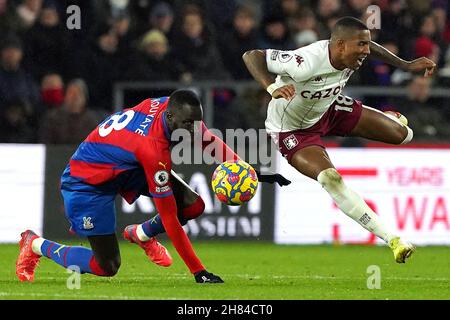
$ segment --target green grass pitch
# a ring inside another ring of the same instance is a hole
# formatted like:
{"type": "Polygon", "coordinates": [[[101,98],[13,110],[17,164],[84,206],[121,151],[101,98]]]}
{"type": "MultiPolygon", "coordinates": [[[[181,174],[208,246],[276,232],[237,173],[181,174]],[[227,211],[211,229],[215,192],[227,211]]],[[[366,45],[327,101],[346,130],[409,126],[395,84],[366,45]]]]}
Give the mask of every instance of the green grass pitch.
{"type": "Polygon", "coordinates": [[[101,278],[86,274],[81,276],[80,289],[70,290],[65,286],[70,273],[46,258],[42,258],[36,273],[35,283],[20,283],[15,276],[15,261],[19,245],[0,245],[0,299],[87,299],[91,300],[112,299],[192,299],[196,300],[249,299],[263,300],[268,299],[408,299],[450,299],[450,247],[419,247],[417,251],[406,264],[396,264],[390,250],[386,247],[352,246],[290,246],[251,242],[202,242],[194,241],[194,247],[208,270],[219,275],[225,280],[225,284],[211,285],[200,285],[195,283],[193,278],[172,247],[166,243],[174,258],[174,264],[168,268],[159,267],[149,262],[141,249],[134,245],[121,242],[122,267],[114,278],[101,278]],[[368,278],[374,274],[366,272],[371,265],[379,266],[381,289],[367,289],[368,278]]]}

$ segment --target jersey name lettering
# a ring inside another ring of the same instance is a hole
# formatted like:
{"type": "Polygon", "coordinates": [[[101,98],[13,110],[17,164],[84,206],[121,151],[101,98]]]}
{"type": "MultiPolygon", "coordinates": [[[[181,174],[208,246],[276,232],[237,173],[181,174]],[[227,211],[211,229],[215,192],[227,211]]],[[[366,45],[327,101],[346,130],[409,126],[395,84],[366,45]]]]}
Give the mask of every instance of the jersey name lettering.
{"type": "Polygon", "coordinates": [[[328,89],[314,92],[314,93],[308,90],[304,90],[299,94],[305,99],[311,99],[309,100],[318,99],[323,99],[328,98],[332,95],[334,96],[338,95],[341,91],[341,85],[337,87],[328,89]]]}

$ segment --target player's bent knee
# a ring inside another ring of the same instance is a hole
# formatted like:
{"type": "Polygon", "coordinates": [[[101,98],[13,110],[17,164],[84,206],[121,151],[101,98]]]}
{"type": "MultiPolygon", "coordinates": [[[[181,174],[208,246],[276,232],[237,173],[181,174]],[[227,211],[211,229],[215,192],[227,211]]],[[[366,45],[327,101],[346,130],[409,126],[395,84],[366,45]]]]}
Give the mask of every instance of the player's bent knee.
{"type": "Polygon", "coordinates": [[[205,204],[201,196],[197,196],[196,200],[193,203],[193,204],[183,209],[183,217],[188,220],[197,218],[199,216],[204,212],[205,208],[205,204]]]}
{"type": "Polygon", "coordinates": [[[406,136],[403,136],[403,140],[399,143],[401,144],[405,144],[408,143],[412,140],[413,136],[413,130],[407,126],[404,127],[407,129],[407,133],[406,136]]]}
{"type": "Polygon", "coordinates": [[[105,276],[111,277],[117,274],[120,268],[121,262],[121,261],[120,257],[116,257],[118,258],[103,261],[99,261],[99,264],[103,271],[105,276]]]}
{"type": "Polygon", "coordinates": [[[321,184],[323,188],[330,192],[335,192],[340,189],[343,185],[344,183],[342,177],[337,171],[335,168],[329,168],[320,172],[318,176],[317,177],[317,181],[321,184]]]}

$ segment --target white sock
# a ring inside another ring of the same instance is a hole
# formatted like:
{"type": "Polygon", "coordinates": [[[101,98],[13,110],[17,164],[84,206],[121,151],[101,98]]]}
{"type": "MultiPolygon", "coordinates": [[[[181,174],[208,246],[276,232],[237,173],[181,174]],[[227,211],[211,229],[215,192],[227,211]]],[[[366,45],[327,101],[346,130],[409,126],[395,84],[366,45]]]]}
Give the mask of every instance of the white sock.
{"type": "Polygon", "coordinates": [[[412,129],[407,126],[406,127],[407,131],[408,131],[407,135],[403,141],[402,140],[401,144],[405,144],[410,142],[411,141],[413,137],[413,133],[412,129]]]}
{"type": "Polygon", "coordinates": [[[340,174],[333,168],[329,168],[320,172],[317,178],[318,181],[331,196],[340,210],[357,222],[363,227],[388,243],[395,235],[388,231],[377,214],[370,209],[370,208],[360,196],[346,186],[340,174]]]}
{"type": "Polygon", "coordinates": [[[137,232],[137,237],[138,237],[140,241],[144,241],[144,242],[149,240],[150,239],[145,233],[143,230],[142,225],[140,225],[137,227],[136,234],[137,232]]]}
{"type": "Polygon", "coordinates": [[[43,255],[41,251],[41,247],[43,243],[45,240],[44,238],[38,237],[32,241],[32,251],[36,254],[37,254],[41,256],[43,255]]]}

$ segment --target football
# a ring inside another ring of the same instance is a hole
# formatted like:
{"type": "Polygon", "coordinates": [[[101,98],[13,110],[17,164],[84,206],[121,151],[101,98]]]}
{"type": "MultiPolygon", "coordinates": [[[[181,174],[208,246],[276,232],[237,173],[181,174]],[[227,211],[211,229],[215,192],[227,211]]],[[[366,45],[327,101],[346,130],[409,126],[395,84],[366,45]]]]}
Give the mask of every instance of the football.
{"type": "Polygon", "coordinates": [[[216,168],[212,176],[212,188],[215,194],[220,201],[228,205],[233,206],[241,205],[251,200],[257,191],[258,184],[258,180],[256,172],[251,165],[241,160],[235,161],[228,161],[221,164],[216,168]]]}

